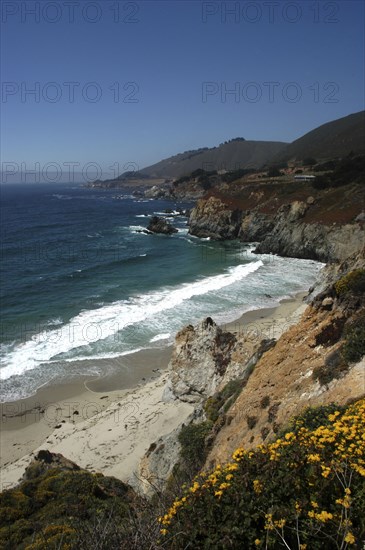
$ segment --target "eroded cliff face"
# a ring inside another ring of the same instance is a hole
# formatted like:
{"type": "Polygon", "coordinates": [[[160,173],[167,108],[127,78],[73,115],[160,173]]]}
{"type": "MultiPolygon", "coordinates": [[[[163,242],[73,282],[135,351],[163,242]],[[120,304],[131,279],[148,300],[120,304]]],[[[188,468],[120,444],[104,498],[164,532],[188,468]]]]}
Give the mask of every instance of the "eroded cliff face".
{"type": "Polygon", "coordinates": [[[261,212],[259,206],[249,211],[245,210],[233,209],[232,204],[220,198],[211,196],[207,199],[200,200],[192,211],[189,220],[190,233],[199,237],[209,237],[220,240],[238,238],[245,242],[259,242],[256,253],[272,253],[285,256],[316,260],[326,262],[341,261],[361,249],[365,242],[365,235],[364,224],[361,220],[353,223],[329,224],[316,222],[311,210],[315,202],[314,197],[308,197],[306,201],[295,200],[278,206],[277,211],[268,213],[261,212]]]}
{"type": "MultiPolygon", "coordinates": [[[[343,260],[360,249],[365,241],[365,235],[363,224],[356,223],[339,226],[334,224],[330,226],[317,223],[305,223],[305,214],[309,206],[302,202],[296,201],[280,208],[274,219],[271,231],[266,233],[256,249],[256,253],[272,253],[284,256],[312,259],[324,262],[343,260]]],[[[244,239],[245,235],[242,231],[239,238],[244,239]]]]}
{"type": "Polygon", "coordinates": [[[351,324],[355,326],[365,315],[365,300],[364,289],[354,293],[345,293],[340,296],[336,295],[334,282],[344,275],[355,269],[365,269],[365,249],[360,253],[327,270],[325,277],[327,283],[323,291],[323,281],[313,293],[312,304],[308,306],[299,323],[283,334],[274,347],[262,356],[237,400],[227,413],[225,424],[217,435],[207,461],[206,467],[210,468],[213,464],[228,461],[232,453],[238,447],[251,448],[275,437],[279,430],[287,424],[291,417],[298,414],[306,407],[327,404],[333,401],[341,405],[365,396],[365,357],[356,363],[344,364],[340,350],[343,343],[344,330],[351,324]]]}
{"type": "Polygon", "coordinates": [[[212,196],[207,199],[202,199],[198,201],[196,207],[191,211],[189,221],[189,232],[193,235],[203,238],[210,237],[217,240],[232,239],[237,238],[243,213],[238,210],[230,208],[218,198],[212,196]]]}

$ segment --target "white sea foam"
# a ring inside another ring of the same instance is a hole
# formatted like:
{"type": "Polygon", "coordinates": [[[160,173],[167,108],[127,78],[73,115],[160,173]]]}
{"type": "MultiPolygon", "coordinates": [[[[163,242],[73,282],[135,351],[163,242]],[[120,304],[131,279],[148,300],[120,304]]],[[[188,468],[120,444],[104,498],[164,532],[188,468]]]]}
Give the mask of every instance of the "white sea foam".
{"type": "MultiPolygon", "coordinates": [[[[76,362],[92,360],[112,359],[128,355],[142,351],[142,348],[137,348],[129,350],[123,352],[119,352],[101,353],[97,355],[82,356],[78,356],[73,358],[62,359],[63,362],[71,363],[76,362]]],[[[52,360],[48,363],[57,363],[57,360],[52,360]]]]}
{"type": "Polygon", "coordinates": [[[47,322],[47,325],[51,326],[55,326],[62,325],[63,323],[62,319],[58,317],[57,318],[51,319],[47,322]]]}
{"type": "Polygon", "coordinates": [[[146,320],[151,319],[159,313],[175,308],[184,302],[194,297],[210,293],[238,282],[257,270],[264,264],[259,260],[251,263],[229,268],[225,273],[200,279],[192,283],[186,283],[177,287],[167,288],[140,296],[132,297],[128,300],[115,302],[97,309],[82,311],[67,324],[57,329],[49,330],[35,335],[29,340],[19,345],[11,352],[6,355],[4,366],[0,371],[0,379],[6,379],[14,375],[19,375],[52,360],[63,360],[63,354],[78,353],[78,357],[86,355],[82,348],[87,349],[90,344],[104,340],[117,334],[125,327],[138,324],[146,320]]]}
{"type": "Polygon", "coordinates": [[[152,343],[170,338],[171,334],[169,333],[161,333],[163,334],[159,334],[154,337],[150,339],[150,343],[152,343]]]}
{"type": "Polygon", "coordinates": [[[146,227],[139,225],[131,225],[130,224],[129,229],[133,231],[137,231],[146,230],[146,227]]]}

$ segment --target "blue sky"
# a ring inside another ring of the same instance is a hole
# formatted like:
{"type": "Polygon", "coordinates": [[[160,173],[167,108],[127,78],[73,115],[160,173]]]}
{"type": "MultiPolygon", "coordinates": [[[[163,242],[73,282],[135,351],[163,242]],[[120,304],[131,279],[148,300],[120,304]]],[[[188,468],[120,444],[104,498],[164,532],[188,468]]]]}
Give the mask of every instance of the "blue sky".
{"type": "Polygon", "coordinates": [[[1,114],[2,162],[24,163],[31,168],[37,161],[41,167],[53,162],[61,166],[73,161],[81,168],[91,162],[101,166],[103,178],[111,175],[110,166],[121,172],[128,162],[141,168],[184,150],[216,145],[230,138],[239,136],[255,140],[292,141],[320,124],[364,109],[364,3],[360,1],[269,1],[234,2],[166,1],[162,2],[74,1],[34,2],[2,2],[2,83],[1,114]]]}

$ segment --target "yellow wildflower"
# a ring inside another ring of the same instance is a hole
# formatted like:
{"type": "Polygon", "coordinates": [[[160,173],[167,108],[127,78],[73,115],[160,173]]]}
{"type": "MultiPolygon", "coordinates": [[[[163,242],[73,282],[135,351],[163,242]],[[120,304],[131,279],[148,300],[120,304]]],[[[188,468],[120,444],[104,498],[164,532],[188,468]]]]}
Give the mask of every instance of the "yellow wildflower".
{"type": "Polygon", "coordinates": [[[253,485],[254,491],[256,494],[260,494],[262,491],[262,485],[260,481],[261,480],[256,479],[253,481],[253,485]]]}
{"type": "Polygon", "coordinates": [[[285,526],[286,522],[286,520],[285,519],[281,519],[276,521],[275,520],[274,525],[279,528],[283,528],[285,526]]]}
{"type": "Polygon", "coordinates": [[[192,487],[189,488],[190,492],[195,493],[200,487],[199,483],[195,481],[192,487]]]}
{"type": "Polygon", "coordinates": [[[326,511],[323,511],[317,514],[316,513],[316,518],[320,521],[324,523],[328,520],[332,519],[333,517],[332,513],[330,513],[326,511]]]}
{"type": "Polygon", "coordinates": [[[348,532],[344,540],[346,542],[350,544],[354,544],[356,540],[354,536],[351,532],[348,532]]]}
{"type": "Polygon", "coordinates": [[[327,478],[329,475],[331,471],[331,469],[332,468],[321,465],[322,471],[322,476],[325,478],[327,478]]]}
{"type": "Polygon", "coordinates": [[[313,463],[315,462],[319,462],[321,460],[319,454],[309,454],[307,458],[308,462],[313,463]]]}

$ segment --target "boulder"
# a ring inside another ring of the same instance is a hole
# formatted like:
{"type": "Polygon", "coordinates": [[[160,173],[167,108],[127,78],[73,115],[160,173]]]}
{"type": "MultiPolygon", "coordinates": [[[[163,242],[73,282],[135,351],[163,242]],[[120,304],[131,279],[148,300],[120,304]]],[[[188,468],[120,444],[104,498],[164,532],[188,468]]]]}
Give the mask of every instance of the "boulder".
{"type": "Polygon", "coordinates": [[[165,234],[169,235],[177,232],[178,230],[175,228],[166,220],[157,216],[153,216],[150,220],[150,221],[147,228],[148,232],[165,234]]]}
{"type": "Polygon", "coordinates": [[[327,296],[327,297],[323,299],[321,306],[325,309],[331,310],[333,305],[334,301],[332,297],[327,296]]]}

